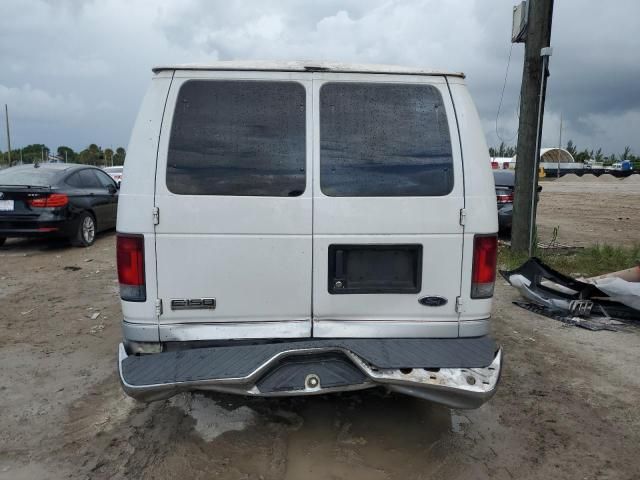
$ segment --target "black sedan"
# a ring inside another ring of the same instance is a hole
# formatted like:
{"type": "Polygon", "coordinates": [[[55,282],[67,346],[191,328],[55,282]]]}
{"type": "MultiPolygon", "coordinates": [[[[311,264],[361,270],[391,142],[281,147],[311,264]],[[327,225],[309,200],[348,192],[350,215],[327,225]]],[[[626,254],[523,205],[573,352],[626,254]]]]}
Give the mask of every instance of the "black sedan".
{"type": "Polygon", "coordinates": [[[32,237],[49,236],[69,238],[74,246],[90,246],[95,240],[96,232],[115,228],[118,197],[118,186],[105,172],[98,168],[84,165],[49,163],[23,165],[0,170],[0,246],[4,243],[7,237],[32,237]]]}
{"type": "MultiPolygon", "coordinates": [[[[493,170],[494,181],[498,212],[498,221],[500,233],[510,234],[512,227],[513,206],[515,179],[515,172],[512,170],[493,170]]],[[[542,187],[538,185],[537,192],[542,192],[542,187]]]]}
{"type": "Polygon", "coordinates": [[[510,170],[493,170],[498,211],[498,217],[499,231],[506,233],[510,233],[512,226],[513,200],[515,178],[515,173],[510,170]]]}

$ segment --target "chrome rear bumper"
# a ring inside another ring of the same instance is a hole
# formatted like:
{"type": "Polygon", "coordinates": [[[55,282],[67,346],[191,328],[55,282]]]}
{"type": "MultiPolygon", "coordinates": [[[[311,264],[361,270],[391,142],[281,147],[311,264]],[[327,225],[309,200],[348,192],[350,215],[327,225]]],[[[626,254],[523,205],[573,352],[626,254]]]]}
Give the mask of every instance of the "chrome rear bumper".
{"type": "MultiPolygon", "coordinates": [[[[138,375],[136,382],[128,382],[125,372],[128,356],[124,344],[119,344],[119,376],[124,391],[132,397],[142,401],[163,400],[183,391],[205,390],[254,396],[284,396],[311,395],[343,391],[359,390],[381,386],[389,390],[417,397],[456,408],[466,409],[479,407],[495,394],[501,373],[502,361],[502,350],[498,349],[489,365],[481,368],[378,368],[348,349],[340,346],[332,346],[293,348],[277,352],[261,362],[247,374],[235,377],[205,378],[190,379],[188,372],[174,372],[161,382],[147,382],[138,375]],[[284,365],[288,370],[274,381],[265,382],[265,378],[277,376],[284,365]],[[334,366],[330,365],[329,357],[334,360],[334,366]],[[275,381],[279,388],[273,387],[275,381]]],[[[168,365],[146,361],[148,368],[166,369],[168,365]]],[[[157,372],[151,372],[149,378],[158,378],[157,372]]],[[[163,354],[152,354],[147,357],[156,357],[163,354]]],[[[203,356],[198,361],[207,361],[203,356]]]]}

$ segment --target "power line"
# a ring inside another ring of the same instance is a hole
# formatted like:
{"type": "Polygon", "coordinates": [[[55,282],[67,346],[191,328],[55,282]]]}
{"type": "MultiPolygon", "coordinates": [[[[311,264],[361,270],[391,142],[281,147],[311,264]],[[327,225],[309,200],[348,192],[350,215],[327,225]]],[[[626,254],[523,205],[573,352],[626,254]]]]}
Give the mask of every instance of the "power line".
{"type": "MultiPolygon", "coordinates": [[[[499,103],[496,115],[495,124],[495,132],[497,137],[501,142],[506,143],[510,142],[517,137],[517,129],[512,137],[505,141],[505,139],[500,135],[498,127],[500,113],[503,101],[504,94],[506,87],[513,48],[513,44],[512,42],[509,51],[506,69],[499,103]]],[[[518,113],[518,118],[519,116],[519,110],[518,113]]]]}

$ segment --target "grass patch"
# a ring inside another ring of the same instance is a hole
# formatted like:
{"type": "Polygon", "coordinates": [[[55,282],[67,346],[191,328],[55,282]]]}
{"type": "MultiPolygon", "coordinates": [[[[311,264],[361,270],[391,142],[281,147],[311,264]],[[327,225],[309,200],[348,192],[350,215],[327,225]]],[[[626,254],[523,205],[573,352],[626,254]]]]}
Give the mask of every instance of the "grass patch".
{"type": "MultiPolygon", "coordinates": [[[[538,250],[535,255],[554,269],[571,276],[583,276],[588,277],[625,269],[635,266],[640,259],[640,244],[632,247],[622,247],[606,245],[597,245],[567,252],[548,250],[538,250]]],[[[511,270],[523,264],[528,258],[526,254],[515,254],[509,247],[503,246],[499,248],[498,263],[500,269],[511,270]]]]}

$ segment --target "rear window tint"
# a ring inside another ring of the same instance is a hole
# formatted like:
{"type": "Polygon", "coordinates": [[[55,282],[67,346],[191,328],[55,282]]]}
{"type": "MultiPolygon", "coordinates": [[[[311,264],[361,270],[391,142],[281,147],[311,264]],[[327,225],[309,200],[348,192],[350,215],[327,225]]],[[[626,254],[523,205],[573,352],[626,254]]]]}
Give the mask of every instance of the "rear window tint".
{"type": "Polygon", "coordinates": [[[89,189],[102,188],[101,184],[96,176],[96,172],[91,169],[85,169],[78,171],[66,179],[66,183],[71,186],[78,188],[89,189]]]}
{"type": "Polygon", "coordinates": [[[85,169],[78,172],[79,178],[80,176],[81,187],[86,188],[101,188],[102,186],[100,183],[93,170],[89,169],[85,169]]]}
{"type": "Polygon", "coordinates": [[[442,97],[435,87],[427,85],[347,83],[329,83],[322,86],[320,93],[320,180],[322,193],[329,196],[441,196],[449,194],[453,187],[453,167],[450,134],[442,97]]]}
{"type": "Polygon", "coordinates": [[[67,184],[73,187],[80,188],[84,187],[78,171],[68,177],[66,181],[67,184]]]}
{"type": "Polygon", "coordinates": [[[58,170],[54,170],[41,167],[36,168],[34,167],[19,167],[15,168],[9,168],[4,170],[0,170],[0,185],[19,185],[42,186],[50,186],[56,183],[58,175],[62,172],[58,170]]]}
{"type": "Polygon", "coordinates": [[[172,124],[167,163],[166,181],[168,189],[175,194],[253,196],[296,196],[303,193],[306,181],[305,172],[305,89],[301,84],[293,82],[251,81],[196,81],[187,81],[180,89],[172,124]]]}
{"type": "Polygon", "coordinates": [[[110,186],[115,187],[116,185],[114,180],[107,174],[101,171],[100,171],[95,170],[94,173],[100,183],[101,187],[107,188],[110,186]]]}

